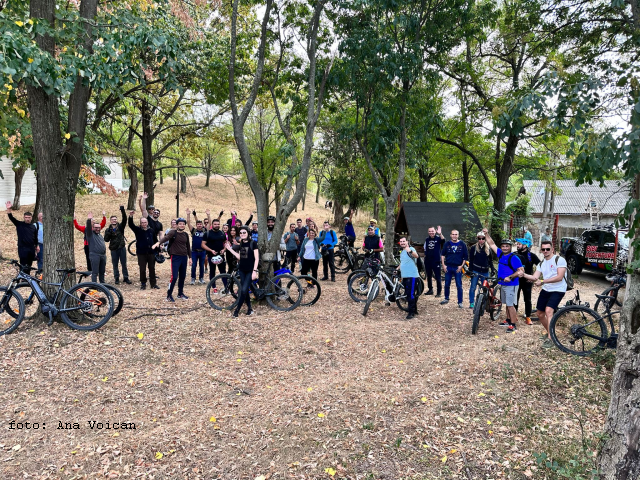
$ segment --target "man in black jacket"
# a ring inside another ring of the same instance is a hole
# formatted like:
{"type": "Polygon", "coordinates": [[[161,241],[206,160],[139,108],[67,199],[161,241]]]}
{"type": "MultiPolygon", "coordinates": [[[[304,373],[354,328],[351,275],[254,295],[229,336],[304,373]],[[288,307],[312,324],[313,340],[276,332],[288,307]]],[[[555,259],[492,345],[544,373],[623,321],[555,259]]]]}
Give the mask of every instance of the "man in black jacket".
{"type": "Polygon", "coordinates": [[[18,239],[18,255],[20,264],[26,266],[31,267],[32,264],[36,257],[36,253],[39,251],[38,240],[38,226],[32,223],[32,215],[29,211],[24,213],[24,221],[17,220],[12,214],[10,210],[12,206],[12,202],[6,202],[6,208],[9,220],[15,225],[18,239]]]}
{"type": "Polygon", "coordinates": [[[127,223],[127,219],[124,206],[121,204],[120,209],[122,216],[122,222],[118,224],[116,216],[110,216],[110,224],[104,235],[104,240],[109,243],[109,247],[113,268],[115,282],[116,286],[120,283],[119,278],[119,263],[121,264],[124,281],[127,284],[131,284],[128,272],[126,258],[127,253],[126,246],[126,241],[124,235],[125,228],[127,223]]]}
{"type": "Polygon", "coordinates": [[[152,289],[159,289],[156,283],[155,268],[155,255],[152,247],[155,242],[155,232],[149,226],[148,220],[145,216],[140,219],[140,226],[135,225],[133,219],[134,211],[130,211],[129,216],[128,225],[134,233],[136,237],[136,253],[140,272],[141,290],[146,290],[147,276],[146,271],[148,266],[149,272],[149,278],[152,289]]]}
{"type": "Polygon", "coordinates": [[[220,218],[212,219],[212,227],[204,238],[202,244],[202,248],[208,252],[210,261],[213,262],[213,258],[221,257],[222,259],[220,263],[211,263],[209,266],[209,273],[210,281],[216,275],[216,266],[221,274],[226,272],[225,254],[224,256],[226,237],[225,233],[220,230],[220,218]]]}

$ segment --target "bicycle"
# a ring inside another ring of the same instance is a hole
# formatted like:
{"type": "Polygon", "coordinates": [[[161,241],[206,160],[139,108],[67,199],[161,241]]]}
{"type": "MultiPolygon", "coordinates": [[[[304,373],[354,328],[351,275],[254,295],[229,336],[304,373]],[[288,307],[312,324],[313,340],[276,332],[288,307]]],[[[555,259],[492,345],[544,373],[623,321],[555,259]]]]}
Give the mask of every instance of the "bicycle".
{"type": "MultiPolygon", "coordinates": [[[[37,300],[35,292],[27,282],[21,282],[14,287],[14,291],[17,291],[23,298],[25,305],[25,314],[24,319],[32,319],[38,313],[39,303],[37,300]]],[[[115,317],[122,309],[124,300],[121,291],[116,287],[107,283],[101,284],[109,290],[115,300],[114,310],[111,317],[115,317]]],[[[82,271],[76,272],[78,275],[78,283],[82,283],[83,279],[85,278],[91,277],[92,273],[91,271],[82,271]]]]}
{"type": "MultiPolygon", "coordinates": [[[[168,245],[164,244],[161,244],[158,250],[153,251],[156,252],[166,257],[166,258],[170,258],[170,255],[168,253],[168,245]]],[[[132,240],[128,245],[127,248],[128,253],[133,256],[136,256],[137,252],[136,254],[136,240],[132,240]]]]}
{"type": "Polygon", "coordinates": [[[76,269],[56,269],[61,275],[61,283],[47,283],[26,273],[36,268],[21,265],[13,259],[10,263],[18,268],[18,274],[11,281],[7,287],[0,287],[0,336],[10,333],[17,328],[24,318],[25,312],[25,304],[23,298],[14,288],[20,283],[25,281],[35,293],[36,298],[40,304],[42,313],[49,316],[48,326],[53,323],[53,318],[59,315],[65,323],[73,329],[82,330],[94,330],[101,327],[111,318],[114,308],[113,298],[109,290],[100,284],[89,282],[80,283],[72,286],[68,291],[63,288],[65,278],[74,273],[76,269]],[[41,289],[41,284],[58,288],[51,298],[41,289]]]}
{"type": "Polygon", "coordinates": [[[345,273],[351,270],[356,270],[361,266],[365,256],[358,253],[359,247],[355,247],[349,246],[346,235],[340,236],[340,241],[338,245],[338,250],[335,255],[335,269],[337,273],[345,273]]]}
{"type": "MultiPolygon", "coordinates": [[[[362,315],[366,317],[371,304],[377,297],[379,293],[380,284],[384,285],[385,291],[385,305],[388,306],[394,301],[400,309],[406,312],[409,312],[408,298],[406,294],[404,286],[400,280],[400,272],[394,268],[391,274],[391,278],[385,273],[384,269],[379,269],[376,275],[373,279],[367,293],[365,304],[362,315]]],[[[416,298],[420,295],[417,293],[416,298]]]]}
{"type": "Polygon", "coordinates": [[[619,315],[621,311],[611,311],[612,303],[609,295],[595,295],[604,306],[606,314],[603,316],[587,304],[580,304],[578,295],[578,302],[573,301],[567,302],[567,306],[558,309],[552,318],[549,327],[549,331],[552,341],[561,351],[578,356],[586,356],[602,348],[616,349],[618,335],[616,331],[613,319],[613,315],[619,315]],[[611,331],[609,335],[604,319],[608,319],[611,331]]]}
{"type": "MultiPolygon", "coordinates": [[[[251,281],[250,293],[253,293],[255,300],[266,300],[270,307],[278,311],[292,311],[300,305],[303,295],[303,287],[295,276],[287,273],[275,274],[271,276],[268,271],[259,271],[264,277],[263,281],[259,279],[251,281]]],[[[238,290],[240,283],[236,269],[230,273],[217,274],[209,283],[206,289],[206,297],[210,306],[218,310],[229,310],[237,306],[238,298],[238,290]]]]}
{"type": "Polygon", "coordinates": [[[606,277],[608,281],[612,282],[612,286],[604,290],[601,295],[608,298],[602,299],[598,298],[594,306],[594,310],[600,312],[602,307],[606,311],[605,303],[610,303],[610,308],[613,308],[613,306],[622,307],[622,302],[618,298],[618,293],[621,288],[626,286],[626,279],[627,275],[624,270],[613,269],[606,277]]]}
{"type": "Polygon", "coordinates": [[[497,277],[486,277],[478,286],[479,290],[476,296],[474,304],[472,327],[472,334],[476,335],[478,328],[480,319],[485,312],[489,313],[491,320],[494,321],[498,319],[502,311],[501,292],[501,285],[498,283],[500,279],[497,277]]]}

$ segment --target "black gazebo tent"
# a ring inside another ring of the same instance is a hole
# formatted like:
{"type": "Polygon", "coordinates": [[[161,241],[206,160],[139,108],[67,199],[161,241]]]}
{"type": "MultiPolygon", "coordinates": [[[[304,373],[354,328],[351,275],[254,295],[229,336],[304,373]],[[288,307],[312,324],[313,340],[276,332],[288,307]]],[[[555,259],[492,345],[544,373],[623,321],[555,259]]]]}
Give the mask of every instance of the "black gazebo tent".
{"type": "Polygon", "coordinates": [[[471,203],[418,202],[404,202],[401,206],[397,217],[395,231],[399,234],[409,234],[412,242],[423,243],[427,235],[429,226],[441,226],[443,234],[447,240],[452,229],[460,231],[460,238],[469,244],[475,243],[475,235],[482,227],[475,209],[471,203]]]}

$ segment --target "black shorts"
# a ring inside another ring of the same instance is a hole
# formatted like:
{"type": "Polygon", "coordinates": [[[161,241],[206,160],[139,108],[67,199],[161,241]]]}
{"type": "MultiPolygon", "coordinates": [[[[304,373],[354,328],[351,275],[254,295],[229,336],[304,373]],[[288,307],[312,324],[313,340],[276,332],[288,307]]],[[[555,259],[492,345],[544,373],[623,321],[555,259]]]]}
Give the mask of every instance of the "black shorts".
{"type": "Polygon", "coordinates": [[[565,292],[549,292],[545,290],[541,290],[537,301],[536,308],[539,311],[544,312],[547,307],[553,308],[555,310],[557,309],[565,294],[565,292]]]}

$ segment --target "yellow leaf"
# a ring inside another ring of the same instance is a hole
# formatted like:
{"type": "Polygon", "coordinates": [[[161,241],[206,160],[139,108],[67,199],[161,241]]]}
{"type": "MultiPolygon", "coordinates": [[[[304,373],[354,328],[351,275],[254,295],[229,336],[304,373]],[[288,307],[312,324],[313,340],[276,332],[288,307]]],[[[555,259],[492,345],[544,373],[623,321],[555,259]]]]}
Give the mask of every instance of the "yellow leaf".
{"type": "Polygon", "coordinates": [[[32,389],[33,390],[28,390],[27,393],[33,393],[36,391],[32,389]]]}
{"type": "Polygon", "coordinates": [[[488,433],[491,435],[493,434],[493,431],[491,430],[490,429],[488,433]]]}
{"type": "Polygon", "coordinates": [[[463,418],[459,417],[457,417],[457,420],[462,423],[463,423],[465,422],[463,418]]]}
{"type": "Polygon", "coordinates": [[[312,387],[308,387],[307,390],[307,392],[311,392],[313,390],[312,387]]]}
{"type": "Polygon", "coordinates": [[[325,416],[325,414],[323,413],[318,413],[317,416],[321,418],[324,418],[325,416]]]}
{"type": "Polygon", "coordinates": [[[25,24],[21,21],[16,21],[14,22],[17,26],[21,27],[25,24]]]}
{"type": "Polygon", "coordinates": [[[492,422],[488,420],[487,423],[489,425],[493,424],[492,423],[492,422]]]}
{"type": "Polygon", "coordinates": [[[108,377],[106,376],[101,380],[104,382],[106,382],[108,379],[108,377]]]}
{"type": "Polygon", "coordinates": [[[448,455],[444,455],[441,459],[442,463],[445,463],[446,462],[448,457],[446,456],[448,455]]]}
{"type": "Polygon", "coordinates": [[[325,471],[327,473],[332,477],[335,476],[336,472],[336,470],[332,468],[328,467],[330,468],[326,468],[325,471]]]}
{"type": "Polygon", "coordinates": [[[380,352],[385,353],[386,353],[386,350],[384,349],[380,352]]]}
{"type": "Polygon", "coordinates": [[[65,139],[70,139],[71,135],[68,133],[67,133],[64,135],[65,139]]]}
{"type": "Polygon", "coordinates": [[[74,451],[69,452],[73,455],[74,455],[78,452],[74,450],[74,451]]]}
{"type": "Polygon", "coordinates": [[[485,395],[485,394],[481,392],[477,395],[480,397],[484,397],[485,395]]]}
{"type": "Polygon", "coordinates": [[[156,452],[155,457],[155,458],[159,460],[163,458],[164,454],[160,452],[156,452]]]}
{"type": "MultiPolygon", "coordinates": [[[[138,339],[141,340],[144,338],[144,334],[142,333],[138,333],[137,336],[138,339]]],[[[97,148],[96,149],[97,151],[97,148]]]]}
{"type": "Polygon", "coordinates": [[[498,339],[499,337],[497,334],[494,338],[498,339]]]}
{"type": "Polygon", "coordinates": [[[242,351],[238,351],[237,354],[239,355],[243,355],[244,352],[242,351]]]}
{"type": "Polygon", "coordinates": [[[426,402],[427,400],[427,398],[426,397],[422,397],[421,400],[422,402],[426,402]]]}
{"type": "Polygon", "coordinates": [[[242,359],[238,358],[237,361],[238,362],[242,362],[242,359]]]}
{"type": "Polygon", "coordinates": [[[457,452],[457,449],[451,449],[449,453],[449,454],[453,454],[457,452]]]}
{"type": "Polygon", "coordinates": [[[113,437],[117,437],[121,435],[117,432],[113,434],[113,437]]]}
{"type": "Polygon", "coordinates": [[[34,59],[32,58],[28,58],[28,63],[33,63],[34,59]]]}
{"type": "Polygon", "coordinates": [[[28,22],[30,25],[33,25],[34,23],[32,19],[29,19],[28,22]]]}
{"type": "Polygon", "coordinates": [[[210,417],[210,422],[211,422],[215,423],[217,420],[215,416],[211,416],[213,417],[210,417]]]}

